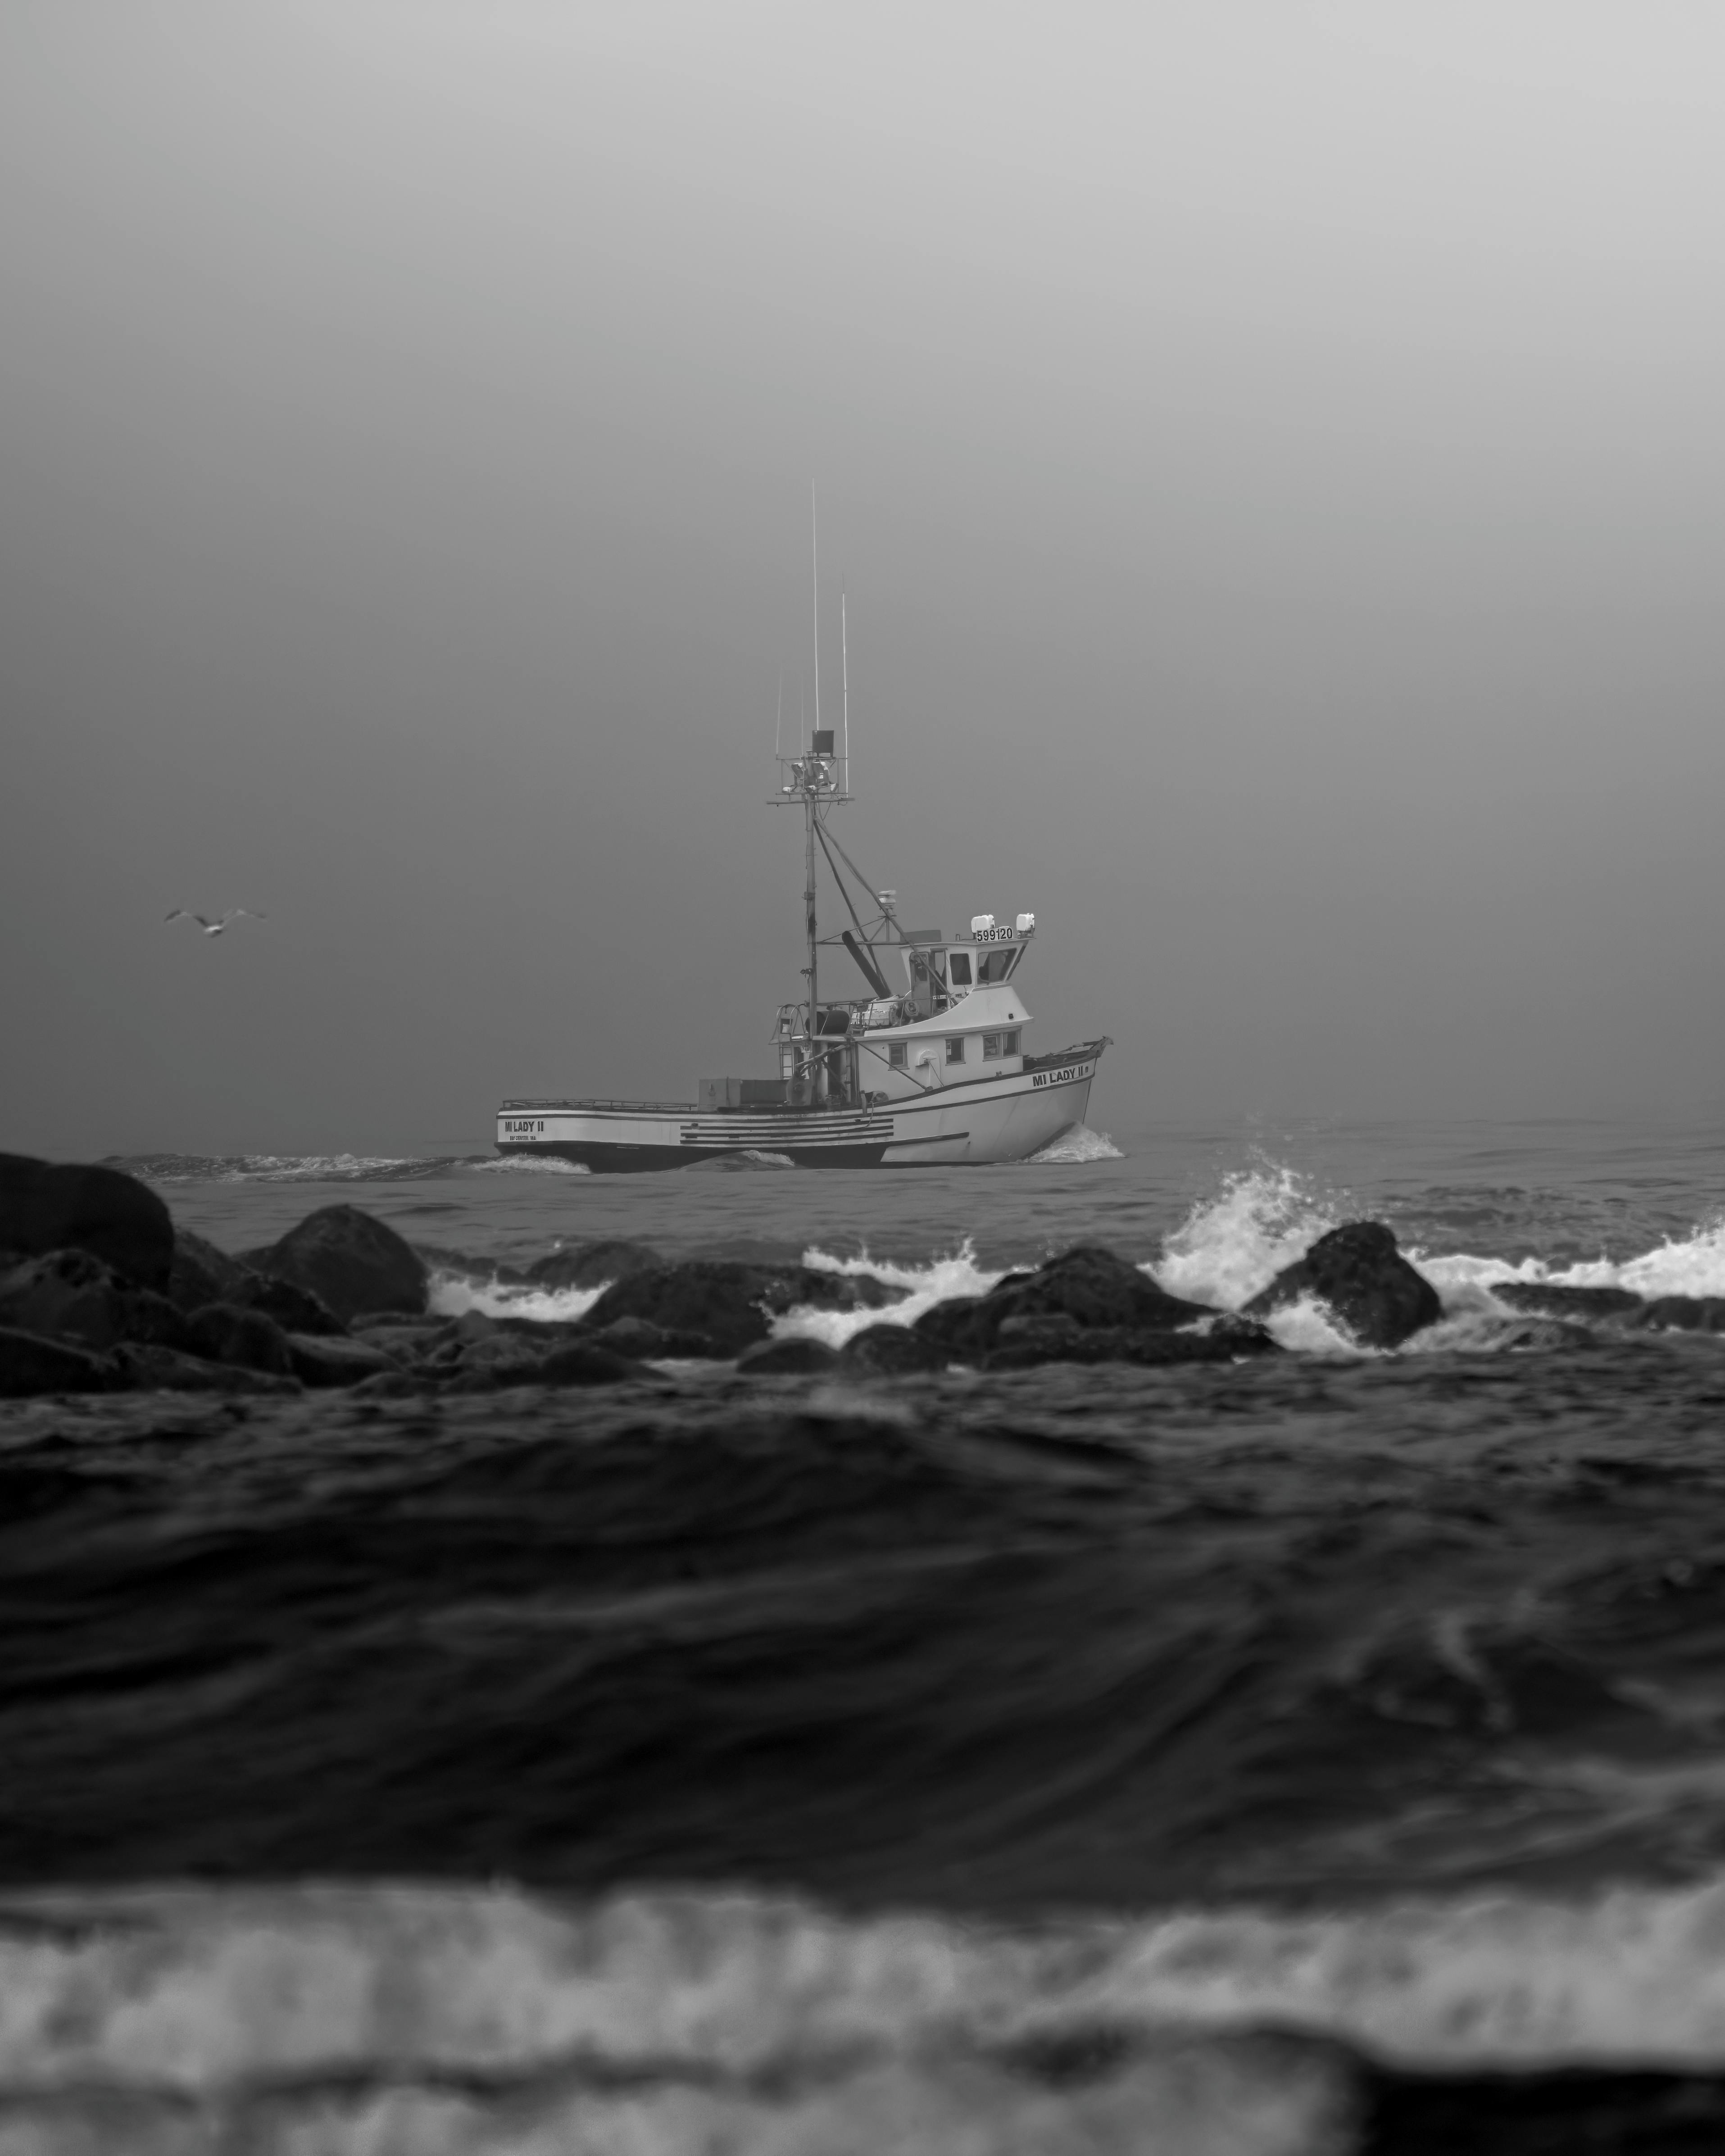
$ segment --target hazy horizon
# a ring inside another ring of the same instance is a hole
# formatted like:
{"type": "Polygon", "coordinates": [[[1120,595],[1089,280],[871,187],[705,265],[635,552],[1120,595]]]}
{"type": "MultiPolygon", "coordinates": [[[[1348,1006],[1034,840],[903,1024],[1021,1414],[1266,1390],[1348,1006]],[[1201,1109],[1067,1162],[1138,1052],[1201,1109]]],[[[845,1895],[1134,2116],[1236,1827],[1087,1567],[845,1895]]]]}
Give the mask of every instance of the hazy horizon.
{"type": "Polygon", "coordinates": [[[820,490],[823,716],[837,716],[844,589],[857,802],[835,828],[916,923],[1034,910],[1040,934],[1023,979],[1040,1047],[1110,1034],[1090,1121],[1122,1134],[1161,1119],[1714,1113],[1724,1098],[1715,825],[1725,759],[1725,652],[1720,625],[1725,23],[1700,5],[870,9],[345,4],[240,12],[180,0],[76,9],[19,1],[0,23],[0,260],[9,300],[0,376],[0,600],[8,779],[0,803],[7,1042],[0,1064],[0,1149],[368,1152],[485,1145],[505,1093],[690,1096],[700,1075],[768,1071],[773,1010],[798,990],[801,826],[768,810],[776,696],[813,715],[808,496],[820,490]],[[162,917],[171,906],[264,911],[213,942],[162,917]]]}

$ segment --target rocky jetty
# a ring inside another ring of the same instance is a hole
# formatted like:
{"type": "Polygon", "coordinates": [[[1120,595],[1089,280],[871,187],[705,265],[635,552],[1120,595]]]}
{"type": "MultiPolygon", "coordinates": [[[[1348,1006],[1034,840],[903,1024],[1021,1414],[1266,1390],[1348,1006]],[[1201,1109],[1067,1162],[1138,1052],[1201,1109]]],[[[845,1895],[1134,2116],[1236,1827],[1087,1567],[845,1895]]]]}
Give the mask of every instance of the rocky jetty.
{"type": "Polygon", "coordinates": [[[1355,1220],[1321,1235],[1301,1259],[1281,1270],[1270,1284],[1241,1306],[1245,1318],[1262,1317],[1307,1297],[1325,1307],[1342,1329],[1363,1348],[1393,1349],[1442,1317],[1442,1306],[1435,1290],[1400,1254],[1394,1231],[1381,1223],[1355,1220]]]}
{"type": "MultiPolygon", "coordinates": [[[[471,1312],[449,1317],[429,1308],[428,1257],[375,1217],[345,1204],[316,1210],[274,1245],[234,1256],[174,1223],[154,1193],[120,1171],[0,1156],[0,1398],[156,1389],[295,1395],[311,1388],[386,1397],[663,1382],[653,1367],[688,1359],[734,1363],[739,1378],[888,1378],[959,1367],[1004,1373],[1045,1364],[1166,1366],[1231,1363],[1281,1352],[1261,1320],[1307,1298],[1363,1348],[1397,1348],[1443,1316],[1437,1292],[1404,1257],[1387,1225],[1360,1220],[1328,1232],[1235,1314],[1168,1294],[1138,1265],[1100,1245],[1081,1245],[1002,1278],[984,1295],[944,1300],[905,1322],[902,1291],[874,1277],[804,1265],[743,1245],[733,1255],[672,1262],[644,1243],[616,1240],[562,1247],[524,1269],[497,1269],[515,1290],[601,1290],[583,1317],[560,1321],[471,1312]],[[844,1313],[855,1327],[841,1348],[778,1328],[797,1310],[844,1313]]],[[[1642,1296],[1625,1289],[1508,1280],[1490,1291],[1522,1329],[1514,1345],[1557,1347],[1610,1332],[1725,1334],[1725,1297],[1642,1296]]]]}

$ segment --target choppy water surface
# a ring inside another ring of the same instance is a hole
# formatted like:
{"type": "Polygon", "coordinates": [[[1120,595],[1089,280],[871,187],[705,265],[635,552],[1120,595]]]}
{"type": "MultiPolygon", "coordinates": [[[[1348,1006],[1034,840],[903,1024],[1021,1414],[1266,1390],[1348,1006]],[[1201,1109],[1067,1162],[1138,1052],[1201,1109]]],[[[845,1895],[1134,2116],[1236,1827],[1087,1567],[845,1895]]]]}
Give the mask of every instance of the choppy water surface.
{"type": "MultiPolygon", "coordinates": [[[[1545,1127],[1152,1134],[1012,1169],[866,1176],[743,1168],[617,1179],[445,1161],[152,1161],[177,1216],[233,1249],[262,1242],[332,1196],[367,1204],[434,1254],[443,1307],[528,1308],[509,1270],[562,1242],[632,1234],[670,1254],[787,1250],[893,1279],[913,1312],[1076,1240],[1106,1241],[1185,1295],[1235,1305],[1336,1219],[1386,1218],[1445,1297],[1445,1323],[1397,1356],[1358,1356],[1312,1311],[1279,1320],[1288,1356],[1230,1368],[1060,1369],[848,1384],[666,1366],[618,1389],[391,1402],[95,1399],[0,1408],[0,2110],[39,2147],[933,2150],[1717,2148],[1725,2128],[1725,1338],[1574,1332],[1516,1318],[1490,1294],[1507,1276],[1725,1295],[1725,1159],[1712,1131],[1545,1127]]],[[[834,1338],[847,1318],[807,1312],[782,1323],[834,1338]]]]}

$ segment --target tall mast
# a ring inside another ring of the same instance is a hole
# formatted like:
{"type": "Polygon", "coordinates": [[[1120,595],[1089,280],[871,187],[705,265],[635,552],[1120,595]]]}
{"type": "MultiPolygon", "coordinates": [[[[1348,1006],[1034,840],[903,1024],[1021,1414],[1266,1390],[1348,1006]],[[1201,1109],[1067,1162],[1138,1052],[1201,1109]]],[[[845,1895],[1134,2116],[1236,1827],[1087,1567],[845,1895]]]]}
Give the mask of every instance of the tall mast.
{"type": "Polygon", "coordinates": [[[850,791],[850,771],[848,742],[848,645],[845,610],[845,595],[841,586],[841,650],[843,784],[843,792],[848,795],[850,791]]]}
{"type": "MultiPolygon", "coordinates": [[[[815,819],[817,809],[815,792],[811,786],[804,791],[806,851],[805,921],[808,950],[809,1013],[808,1028],[811,1045],[818,1030],[818,937],[816,899],[815,819]]],[[[811,544],[815,708],[815,735],[819,734],[819,684],[818,515],[815,485],[811,480],[811,544]]],[[[810,774],[813,770],[811,742],[810,774]]]]}
{"type": "Polygon", "coordinates": [[[815,728],[819,730],[819,684],[818,515],[814,484],[811,482],[811,527],[812,546],[815,728]]]}

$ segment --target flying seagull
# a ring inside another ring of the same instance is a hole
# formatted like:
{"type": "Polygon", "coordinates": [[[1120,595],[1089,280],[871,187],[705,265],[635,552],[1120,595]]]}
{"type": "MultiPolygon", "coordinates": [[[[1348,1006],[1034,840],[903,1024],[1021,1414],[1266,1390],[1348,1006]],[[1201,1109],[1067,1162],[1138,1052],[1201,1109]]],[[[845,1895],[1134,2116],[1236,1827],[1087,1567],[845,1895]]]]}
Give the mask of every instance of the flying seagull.
{"type": "Polygon", "coordinates": [[[214,920],[203,915],[177,907],[165,917],[166,922],[182,917],[193,920],[208,937],[219,936],[234,919],[242,916],[262,920],[268,917],[264,915],[243,907],[234,908],[214,920]]]}

